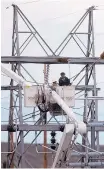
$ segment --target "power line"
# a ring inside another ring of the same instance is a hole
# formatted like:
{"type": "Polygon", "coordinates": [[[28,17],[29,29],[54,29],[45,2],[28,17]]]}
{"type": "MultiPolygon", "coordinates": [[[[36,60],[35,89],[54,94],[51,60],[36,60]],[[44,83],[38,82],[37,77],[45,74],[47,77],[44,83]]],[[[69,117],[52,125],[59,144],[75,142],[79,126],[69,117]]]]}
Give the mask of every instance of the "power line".
{"type": "MultiPolygon", "coordinates": [[[[37,22],[37,23],[50,21],[58,19],[69,16],[75,14],[79,13],[80,11],[87,10],[87,8],[83,8],[81,9],[80,9],[76,11],[69,13],[68,13],[64,15],[59,16],[57,17],[51,18],[37,22]]],[[[39,2],[44,2],[40,0],[36,0],[38,1],[31,1],[27,2],[18,4],[18,5],[22,5],[23,4],[23,5],[31,3],[37,2],[41,1],[39,2]]],[[[53,1],[48,1],[51,2],[55,2],[53,1]]],[[[5,8],[8,9],[10,7],[5,8]]],[[[12,6],[11,4],[10,8],[12,6]]]]}
{"type": "MultiPolygon", "coordinates": [[[[21,117],[25,117],[34,113],[34,112],[27,114],[21,117]]],[[[35,113],[40,111],[38,110],[39,111],[35,111],[35,113]]],[[[17,119],[13,119],[16,120],[20,118],[15,118],[17,119]]]]}
{"type": "Polygon", "coordinates": [[[55,1],[50,0],[52,1],[48,0],[50,1],[40,0],[35,0],[33,1],[29,1],[22,3],[21,3],[17,5],[22,5],[23,3],[23,5],[27,4],[40,2],[45,3],[47,3],[58,2],[60,2],[55,0],[55,1]]]}
{"type": "Polygon", "coordinates": [[[97,85],[99,84],[103,84],[104,82],[103,80],[102,82],[98,82],[97,85]]]}
{"type": "Polygon", "coordinates": [[[8,110],[10,110],[4,107],[1,107],[3,109],[8,110]]]}
{"type": "Polygon", "coordinates": [[[18,4],[19,5],[25,4],[23,5],[31,3],[36,3],[40,1],[41,3],[41,0],[37,0],[33,1],[30,1],[18,4]]]}
{"type": "MultiPolygon", "coordinates": [[[[45,20],[46,21],[50,20],[54,20],[58,19],[69,16],[75,14],[76,14],[81,11],[85,9],[83,9],[81,10],[70,13],[67,13],[67,14],[56,17],[45,20]]],[[[44,21],[44,20],[43,19],[43,21],[44,21]]]]}
{"type": "Polygon", "coordinates": [[[78,113],[74,112],[76,114],[83,117],[83,115],[78,113]]]}
{"type": "MultiPolygon", "coordinates": [[[[80,109],[85,107],[86,106],[83,106],[74,108],[72,109],[80,109]]],[[[75,113],[75,112],[74,111],[74,113],[75,113]]]]}
{"type": "Polygon", "coordinates": [[[91,69],[91,67],[92,69],[95,64],[96,63],[100,60],[100,56],[96,61],[92,63],[92,64],[88,69],[88,70],[81,79],[78,83],[77,82],[76,88],[84,78],[86,75],[91,69]]]}
{"type": "Polygon", "coordinates": [[[4,99],[9,98],[9,96],[7,97],[3,97],[0,99],[4,99]]]}
{"type": "MultiPolygon", "coordinates": [[[[28,117],[22,120],[26,120],[32,118],[32,116],[31,116],[29,117],[28,117]]],[[[34,115],[35,117],[41,114],[39,113],[34,115]]]]}
{"type": "Polygon", "coordinates": [[[3,76],[10,78],[10,77],[4,74],[0,74],[3,76]]]}
{"type": "MultiPolygon", "coordinates": [[[[37,0],[33,1],[30,1],[22,3],[16,4],[18,5],[22,5],[23,3],[23,5],[31,3],[33,3],[41,1],[42,0],[37,0]]],[[[9,6],[7,6],[6,9],[8,9],[13,6],[11,5],[9,6]]]]}

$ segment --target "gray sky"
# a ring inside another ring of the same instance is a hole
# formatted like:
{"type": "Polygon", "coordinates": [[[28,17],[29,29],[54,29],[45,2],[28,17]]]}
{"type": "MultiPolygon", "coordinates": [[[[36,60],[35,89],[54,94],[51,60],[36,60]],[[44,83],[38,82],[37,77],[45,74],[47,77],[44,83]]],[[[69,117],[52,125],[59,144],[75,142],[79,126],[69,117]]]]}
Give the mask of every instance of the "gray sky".
{"type": "MultiPolygon", "coordinates": [[[[13,3],[17,4],[41,35],[54,51],[77,22],[84,13],[87,8],[93,5],[98,6],[98,10],[94,12],[94,21],[95,43],[95,54],[98,58],[100,54],[104,49],[104,45],[103,41],[104,37],[104,0],[56,0],[58,1],[52,0],[41,0],[33,3],[26,3],[32,1],[26,0],[28,1],[9,1],[1,0],[1,16],[2,14],[1,21],[1,36],[2,40],[1,45],[1,55],[6,56],[11,55],[12,39],[12,15],[13,13],[11,5],[13,3]],[[5,8],[9,6],[8,10],[5,8]]],[[[43,65],[27,65],[25,66],[35,79],[39,82],[43,82],[43,65]]],[[[45,56],[44,53],[34,39],[23,54],[23,55],[38,56],[45,56]]],[[[58,80],[60,72],[64,70],[69,77],[69,65],[52,65],[50,69],[50,83],[54,77],[58,80]]],[[[62,54],[64,56],[79,57],[83,57],[83,55],[79,49],[73,41],[67,47],[62,54]]],[[[96,72],[98,87],[101,87],[101,92],[99,92],[99,96],[104,96],[104,76],[102,76],[102,72],[104,72],[104,66],[97,66],[96,72]]],[[[72,64],[70,72],[73,77],[77,72],[81,70],[82,66],[80,65],[76,66],[72,64]]],[[[19,18],[19,30],[27,30],[23,22],[19,18]]],[[[9,84],[9,78],[2,76],[1,80],[2,80],[1,84],[9,84]]],[[[81,27],[79,31],[86,32],[87,18],[81,27]]],[[[100,109],[99,113],[99,117],[104,120],[102,109],[100,109]]],[[[26,37],[20,36],[20,45],[26,37]]],[[[3,107],[8,100],[2,99],[3,107]]],[[[7,96],[7,92],[2,92],[2,97],[7,96]]],[[[83,35],[82,40],[86,45],[86,39],[83,35]]],[[[103,101],[99,103],[103,106],[103,101]]],[[[5,113],[8,111],[4,110],[2,111],[5,113]]],[[[78,79],[75,84],[80,80],[78,79]]],[[[28,81],[30,79],[27,77],[28,81]]],[[[3,115],[3,120],[5,117],[3,115]]],[[[80,111],[83,113],[83,110],[80,111]]]]}

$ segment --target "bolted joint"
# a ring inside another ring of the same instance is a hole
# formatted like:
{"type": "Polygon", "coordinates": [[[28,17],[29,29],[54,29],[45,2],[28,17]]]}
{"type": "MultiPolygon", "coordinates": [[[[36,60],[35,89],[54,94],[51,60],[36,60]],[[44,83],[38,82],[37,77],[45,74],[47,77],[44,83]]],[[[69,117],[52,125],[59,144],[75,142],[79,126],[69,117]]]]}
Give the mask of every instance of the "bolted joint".
{"type": "Polygon", "coordinates": [[[60,131],[63,132],[65,127],[66,126],[60,126],[60,131]]]}
{"type": "Polygon", "coordinates": [[[10,125],[7,126],[7,131],[10,132],[15,132],[19,130],[19,127],[14,124],[10,125]]]}
{"type": "Polygon", "coordinates": [[[68,58],[64,57],[66,58],[58,58],[57,61],[61,63],[64,63],[62,62],[67,63],[68,63],[68,58]]]}

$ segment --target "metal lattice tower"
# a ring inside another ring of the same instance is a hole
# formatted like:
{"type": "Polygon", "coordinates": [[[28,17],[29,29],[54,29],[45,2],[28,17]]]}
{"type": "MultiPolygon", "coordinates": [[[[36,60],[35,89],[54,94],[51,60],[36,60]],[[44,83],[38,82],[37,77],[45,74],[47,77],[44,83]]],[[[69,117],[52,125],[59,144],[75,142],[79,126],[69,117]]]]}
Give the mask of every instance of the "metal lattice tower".
{"type": "MultiPolygon", "coordinates": [[[[22,74],[21,69],[25,70],[26,73],[30,76],[33,81],[37,84],[37,83],[30,73],[25,69],[22,63],[42,63],[46,64],[45,82],[48,83],[49,73],[49,67],[52,63],[65,64],[79,64],[79,60],[76,58],[65,58],[61,57],[61,54],[72,39],[74,41],[82,52],[84,56],[83,58],[80,58],[80,63],[85,65],[81,71],[73,79],[73,83],[81,73],[85,71],[84,75],[76,85],[76,90],[79,90],[79,93],[84,92],[84,105],[83,120],[88,126],[88,131],[91,131],[91,143],[90,148],[96,152],[90,152],[88,146],[89,148],[88,141],[88,133],[82,136],[82,151],[80,154],[76,153],[75,155],[80,158],[81,163],[69,163],[69,166],[74,167],[78,166],[79,167],[92,166],[90,167],[101,166],[102,162],[100,163],[98,158],[97,162],[90,153],[95,154],[100,151],[99,146],[99,134],[100,128],[98,131],[96,127],[101,127],[101,131],[104,131],[102,128],[103,124],[98,121],[98,100],[102,99],[98,97],[98,90],[99,90],[96,86],[96,75],[95,64],[104,64],[104,60],[98,60],[100,59],[95,57],[94,33],[93,14],[95,8],[94,6],[90,7],[80,19],[74,27],[65,38],[55,51],[53,51],[41,36],[31,23],[17,5],[13,5],[13,24],[12,47],[12,56],[2,57],[1,60],[4,63],[11,63],[11,69],[16,72],[21,76],[25,78],[22,74]],[[30,42],[34,37],[43,50],[46,56],[37,58],[33,57],[29,60],[27,56],[22,56],[23,51],[24,51],[30,42]],[[29,31],[23,31],[19,32],[19,23],[18,16],[20,16],[23,21],[27,26],[29,31]],[[83,23],[88,17],[88,32],[78,32],[79,28],[83,23]],[[28,37],[20,47],[19,38],[20,33],[22,34],[29,33],[28,37]],[[82,34],[87,36],[87,46],[83,43],[81,39],[78,35],[82,34]],[[91,90],[93,98],[89,99],[88,100],[89,92],[91,90]],[[84,85],[80,85],[80,84],[84,78],[85,83],[84,85]],[[91,79],[93,79],[93,84],[89,85],[91,79]],[[88,102],[90,99],[90,104],[88,107],[88,102]],[[51,58],[47,61],[48,56],[51,58]],[[90,117],[90,121],[88,120],[90,117]],[[91,158],[88,157],[91,156],[91,158]]],[[[12,79],[9,86],[1,86],[2,90],[10,90],[10,102],[9,121],[9,125],[13,126],[14,111],[19,119],[18,122],[19,132],[18,136],[17,143],[20,147],[20,152],[16,151],[12,153],[7,155],[8,168],[15,166],[23,168],[25,165],[25,154],[29,147],[25,151],[24,146],[24,138],[30,131],[40,131],[36,136],[30,145],[31,146],[42,131],[42,127],[44,131],[59,131],[59,126],[55,124],[49,127],[48,120],[45,125],[41,127],[42,122],[44,124],[44,117],[47,113],[40,113],[40,117],[34,124],[36,128],[35,130],[33,126],[30,125],[23,127],[24,125],[22,110],[23,100],[23,94],[21,86],[15,84],[12,79]],[[17,153],[19,157],[16,164],[14,164],[14,158],[17,153]],[[12,91],[18,92],[15,98],[12,91]],[[27,131],[25,135],[24,136],[24,131],[27,131]]],[[[8,152],[12,152],[14,149],[12,144],[14,140],[13,139],[13,132],[8,132],[8,152]]],[[[2,131],[7,131],[7,125],[2,125],[2,131]]],[[[34,107],[33,112],[36,111],[34,107]]],[[[55,117],[50,117],[53,118],[55,117]]]]}

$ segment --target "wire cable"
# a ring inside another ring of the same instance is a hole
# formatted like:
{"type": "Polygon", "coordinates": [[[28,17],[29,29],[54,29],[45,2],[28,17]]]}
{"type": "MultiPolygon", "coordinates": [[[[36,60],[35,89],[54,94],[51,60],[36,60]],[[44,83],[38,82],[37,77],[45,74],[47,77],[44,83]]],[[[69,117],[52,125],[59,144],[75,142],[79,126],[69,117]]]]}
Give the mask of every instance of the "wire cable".
{"type": "Polygon", "coordinates": [[[23,5],[32,3],[36,3],[40,1],[41,3],[41,0],[33,0],[35,1],[30,1],[18,4],[18,5],[22,5],[23,3],[23,5]]]}
{"type": "Polygon", "coordinates": [[[0,99],[5,99],[11,97],[9,96],[7,97],[3,97],[0,99]]]}
{"type": "Polygon", "coordinates": [[[99,57],[95,62],[94,61],[90,67],[88,67],[88,72],[87,71],[81,79],[76,86],[77,87],[84,78],[86,75],[88,73],[95,64],[96,63],[101,59],[99,57]]]}
{"type": "Polygon", "coordinates": [[[3,109],[8,110],[10,110],[4,107],[1,107],[3,109]]]}
{"type": "Polygon", "coordinates": [[[0,74],[3,76],[10,78],[10,77],[4,74],[0,74]]]}
{"type": "MultiPolygon", "coordinates": [[[[26,120],[32,118],[32,116],[31,116],[29,117],[28,117],[22,120],[26,120]]],[[[39,114],[41,113],[34,115],[35,116],[41,115],[39,114]]]]}
{"type": "MultiPolygon", "coordinates": [[[[22,3],[17,4],[19,5],[23,5],[31,3],[33,3],[41,1],[42,0],[36,0],[34,1],[30,1],[22,3]]],[[[8,8],[12,7],[12,3],[11,5],[6,7],[6,9],[10,9],[8,8]]]]}

